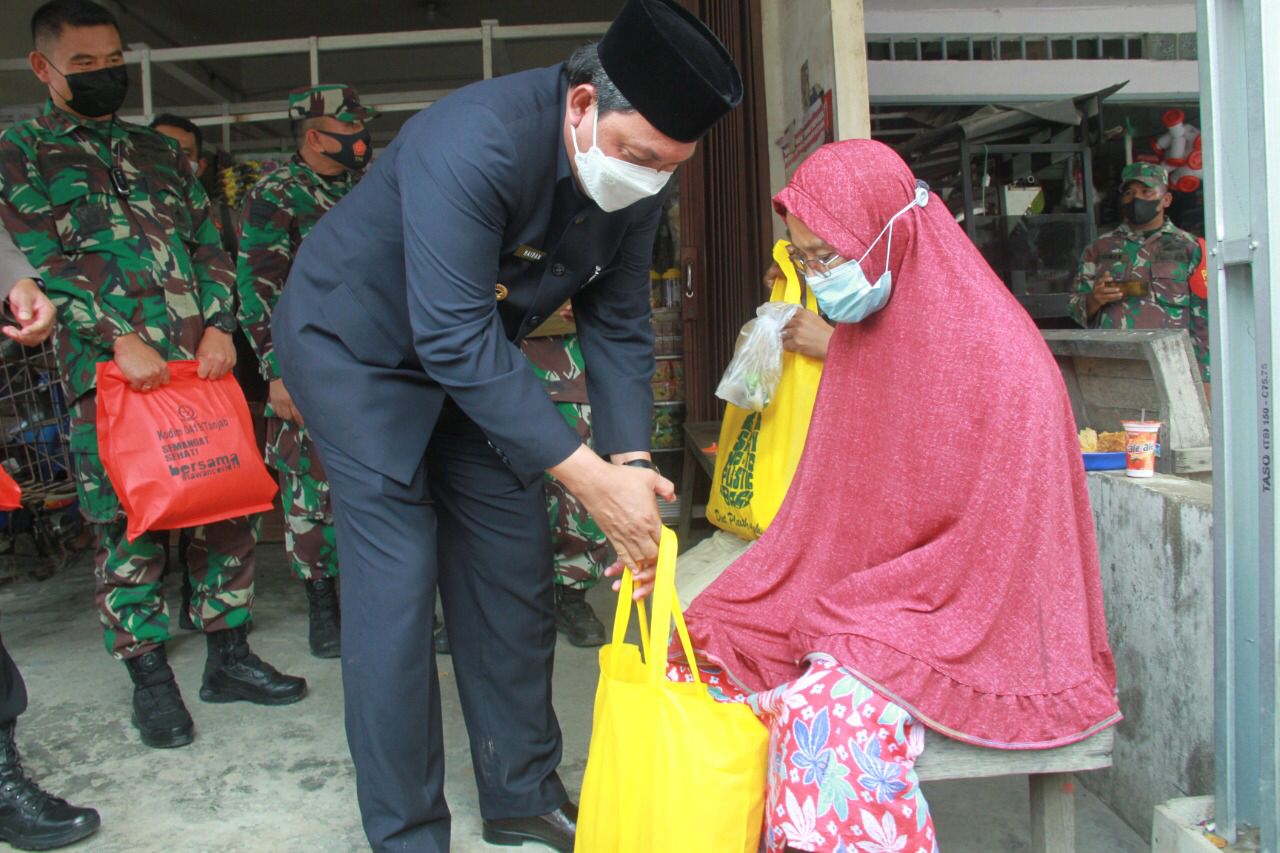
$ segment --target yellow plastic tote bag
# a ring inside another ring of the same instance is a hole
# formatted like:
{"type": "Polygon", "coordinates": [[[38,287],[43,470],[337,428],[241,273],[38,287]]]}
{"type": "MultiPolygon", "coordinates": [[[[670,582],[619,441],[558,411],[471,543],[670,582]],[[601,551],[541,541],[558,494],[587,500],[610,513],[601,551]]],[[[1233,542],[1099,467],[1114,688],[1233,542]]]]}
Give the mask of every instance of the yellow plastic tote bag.
{"type": "Polygon", "coordinates": [[[646,624],[644,602],[637,602],[642,649],[624,643],[631,612],[632,581],[630,571],[624,573],[611,642],[599,650],[600,676],[595,700],[592,737],[579,808],[575,852],[584,853],[756,853],[762,828],[766,785],[768,730],[745,705],[716,702],[702,683],[678,683],[667,680],[666,640],[673,618],[685,655],[696,674],[696,662],[675,592],[676,535],[664,527],[658,562],[651,631],[646,624]]]}
{"type": "MultiPolygon", "coordinates": [[[[804,446],[822,371],[822,360],[785,351],[781,378],[771,403],[760,413],[727,404],[719,439],[711,491],[706,510],[706,519],[720,528],[747,540],[757,539],[772,522],[788,490],[804,446]]],[[[770,300],[800,304],[817,312],[816,298],[804,288],[787,252],[788,242],[779,240],[772,254],[786,278],[775,282],[770,300]]]]}

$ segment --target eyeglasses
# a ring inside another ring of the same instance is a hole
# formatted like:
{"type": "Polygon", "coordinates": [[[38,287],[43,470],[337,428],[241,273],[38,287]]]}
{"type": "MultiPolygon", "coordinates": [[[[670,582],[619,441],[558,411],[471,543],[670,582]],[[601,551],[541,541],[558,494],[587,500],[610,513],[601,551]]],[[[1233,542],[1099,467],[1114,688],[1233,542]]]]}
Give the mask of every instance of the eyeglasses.
{"type": "Polygon", "coordinates": [[[800,273],[806,275],[812,274],[824,279],[831,275],[831,269],[847,260],[837,253],[833,252],[821,258],[808,258],[793,245],[787,248],[790,259],[800,273]]]}

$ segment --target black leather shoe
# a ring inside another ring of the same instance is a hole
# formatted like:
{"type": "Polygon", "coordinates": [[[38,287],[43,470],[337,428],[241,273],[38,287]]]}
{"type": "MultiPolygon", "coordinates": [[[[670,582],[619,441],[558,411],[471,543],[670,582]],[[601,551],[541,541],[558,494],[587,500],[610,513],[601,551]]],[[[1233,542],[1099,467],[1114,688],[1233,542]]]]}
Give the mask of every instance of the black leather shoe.
{"type": "Polygon", "coordinates": [[[48,850],[67,846],[96,832],[100,825],[100,816],[94,809],[77,807],[45,791],[25,774],[14,739],[14,722],[0,727],[0,839],[15,848],[23,850],[48,850]]]}
{"type": "Polygon", "coordinates": [[[585,599],[586,591],[558,585],[555,588],[556,618],[556,627],[559,632],[565,634],[572,645],[579,647],[597,647],[603,645],[606,639],[605,628],[585,599]]]}
{"type": "Polygon", "coordinates": [[[440,620],[435,627],[433,635],[433,641],[434,649],[437,655],[451,655],[451,648],[449,638],[446,627],[442,619],[440,620]]]}
{"type": "Polygon", "coordinates": [[[490,844],[502,846],[518,846],[530,841],[541,843],[561,853],[573,853],[576,832],[577,806],[571,802],[567,802],[549,814],[534,817],[487,820],[483,821],[483,839],[490,844]]]}
{"type": "Polygon", "coordinates": [[[160,646],[125,662],[135,686],[132,702],[132,723],[138,729],[143,743],[152,748],[174,748],[187,745],[193,741],[194,723],[183,701],[173,673],[168,663],[165,648],[160,646]]]}
{"type": "Polygon", "coordinates": [[[340,618],[339,598],[334,578],[327,577],[305,581],[309,605],[309,645],[313,656],[324,659],[339,658],[341,653],[340,618]]]}
{"type": "Polygon", "coordinates": [[[298,701],[305,696],[307,684],[304,678],[282,674],[250,651],[246,639],[244,626],[207,634],[208,654],[200,695],[203,701],[214,703],[244,701],[266,705],[284,705],[298,701]]]}

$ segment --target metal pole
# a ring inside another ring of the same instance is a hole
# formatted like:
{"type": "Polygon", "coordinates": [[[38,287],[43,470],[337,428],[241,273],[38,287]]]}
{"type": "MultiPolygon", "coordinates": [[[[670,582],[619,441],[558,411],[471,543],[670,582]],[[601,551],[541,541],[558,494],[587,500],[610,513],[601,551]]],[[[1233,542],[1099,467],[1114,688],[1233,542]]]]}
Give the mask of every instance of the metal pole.
{"type": "Polygon", "coordinates": [[[1205,161],[1206,241],[1209,248],[1211,350],[1213,354],[1214,482],[1214,564],[1216,815],[1219,831],[1232,842],[1255,843],[1270,853],[1280,851],[1277,822],[1277,749],[1280,739],[1277,723],[1277,510],[1273,448],[1275,384],[1274,371],[1280,351],[1280,301],[1272,300],[1272,272],[1269,249],[1280,235],[1280,213],[1271,217],[1268,201],[1280,193],[1280,105],[1280,32],[1280,17],[1270,0],[1198,0],[1198,30],[1205,161]]]}
{"type": "Polygon", "coordinates": [[[310,85],[315,86],[320,83],[319,66],[319,42],[317,36],[310,36],[308,49],[309,57],[309,63],[310,85]]]}
{"type": "Polygon", "coordinates": [[[153,100],[151,54],[149,47],[142,50],[141,66],[142,88],[144,122],[149,124],[153,118],[153,100]]]}
{"type": "Polygon", "coordinates": [[[481,23],[481,30],[483,73],[483,79],[491,79],[493,75],[493,43],[494,33],[499,21],[492,19],[483,19],[481,23]]]}

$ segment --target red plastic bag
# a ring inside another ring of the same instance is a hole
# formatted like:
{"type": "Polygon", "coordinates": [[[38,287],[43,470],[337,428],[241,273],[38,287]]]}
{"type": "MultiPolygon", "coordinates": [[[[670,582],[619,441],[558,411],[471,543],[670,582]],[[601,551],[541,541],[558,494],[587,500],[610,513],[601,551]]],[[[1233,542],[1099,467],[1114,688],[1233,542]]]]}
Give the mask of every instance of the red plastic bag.
{"type": "Polygon", "coordinates": [[[131,542],[146,531],[192,527],[270,510],[277,486],[268,472],[256,443],[246,399],[231,374],[214,381],[198,378],[196,361],[178,361],[169,363],[170,384],[147,392],[133,391],[113,361],[97,364],[97,434],[102,463],[127,516],[127,537],[131,542]]]}
{"type": "Polygon", "coordinates": [[[22,508],[22,495],[21,488],[13,478],[4,468],[0,466],[0,511],[7,511],[22,508]]]}

